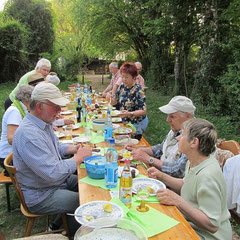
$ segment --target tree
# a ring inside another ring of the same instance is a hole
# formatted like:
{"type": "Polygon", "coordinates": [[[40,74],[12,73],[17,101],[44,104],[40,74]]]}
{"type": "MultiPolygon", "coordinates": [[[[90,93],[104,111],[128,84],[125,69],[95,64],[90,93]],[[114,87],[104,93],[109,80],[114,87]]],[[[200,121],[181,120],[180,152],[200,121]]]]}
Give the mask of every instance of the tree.
{"type": "Polygon", "coordinates": [[[53,52],[54,32],[51,6],[51,4],[45,1],[41,0],[11,0],[8,4],[5,11],[6,11],[8,15],[17,20],[24,26],[27,31],[26,49],[28,52],[30,61],[35,63],[38,59],[41,53],[46,52],[53,52]]]}

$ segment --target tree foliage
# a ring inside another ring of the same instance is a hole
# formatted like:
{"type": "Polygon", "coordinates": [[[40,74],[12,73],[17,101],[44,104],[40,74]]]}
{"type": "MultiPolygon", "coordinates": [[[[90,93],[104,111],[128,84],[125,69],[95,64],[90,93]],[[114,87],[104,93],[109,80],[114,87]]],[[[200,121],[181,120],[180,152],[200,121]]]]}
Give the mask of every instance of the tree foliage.
{"type": "Polygon", "coordinates": [[[7,14],[13,18],[17,20],[24,26],[27,31],[27,35],[26,50],[28,52],[30,60],[34,62],[38,60],[40,53],[47,52],[52,52],[53,48],[54,36],[54,32],[52,15],[51,4],[45,1],[39,0],[12,0],[6,9],[7,14]]]}

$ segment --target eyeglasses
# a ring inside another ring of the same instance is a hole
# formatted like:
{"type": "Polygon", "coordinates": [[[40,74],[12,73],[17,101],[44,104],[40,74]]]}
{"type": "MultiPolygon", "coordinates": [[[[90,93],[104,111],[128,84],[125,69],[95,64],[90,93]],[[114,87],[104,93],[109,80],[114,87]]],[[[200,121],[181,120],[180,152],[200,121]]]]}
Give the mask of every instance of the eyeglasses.
{"type": "Polygon", "coordinates": [[[57,111],[60,111],[61,110],[61,106],[57,105],[50,104],[46,102],[42,102],[42,103],[52,107],[53,108],[57,111]]]}

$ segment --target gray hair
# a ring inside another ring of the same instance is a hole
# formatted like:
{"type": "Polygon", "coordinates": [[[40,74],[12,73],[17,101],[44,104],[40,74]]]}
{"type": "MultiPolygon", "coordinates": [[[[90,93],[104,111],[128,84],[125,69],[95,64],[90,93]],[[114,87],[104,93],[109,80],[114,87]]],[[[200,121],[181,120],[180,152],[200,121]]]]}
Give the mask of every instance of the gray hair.
{"type": "Polygon", "coordinates": [[[35,70],[38,68],[40,69],[44,66],[52,68],[51,67],[51,62],[47,59],[43,58],[39,60],[36,65],[35,70]]]}
{"type": "Polygon", "coordinates": [[[16,100],[21,101],[25,101],[29,102],[30,98],[31,100],[31,95],[34,88],[33,86],[27,85],[23,84],[25,85],[21,85],[16,92],[16,95],[15,96],[16,100]]]}
{"type": "MultiPolygon", "coordinates": [[[[184,117],[187,112],[177,111],[184,117]]],[[[191,118],[194,118],[195,117],[194,112],[188,112],[191,114],[191,118]]]]}
{"type": "Polygon", "coordinates": [[[115,62],[111,62],[113,63],[110,63],[109,67],[116,68],[118,68],[118,64],[115,62]]]}
{"type": "Polygon", "coordinates": [[[30,110],[34,110],[36,108],[36,104],[41,101],[30,99],[30,106],[29,104],[30,110]]]}
{"type": "Polygon", "coordinates": [[[142,69],[142,65],[141,62],[135,62],[136,67],[138,64],[142,69]]]}
{"type": "Polygon", "coordinates": [[[197,138],[199,141],[198,151],[204,156],[208,156],[215,151],[215,147],[217,140],[217,132],[213,124],[210,122],[206,120],[198,118],[194,118],[184,122],[182,126],[182,130],[186,131],[188,138],[189,141],[194,140],[192,139],[197,138]]]}
{"type": "Polygon", "coordinates": [[[48,82],[54,84],[56,87],[60,82],[60,80],[57,75],[48,75],[46,78],[48,82]]]}

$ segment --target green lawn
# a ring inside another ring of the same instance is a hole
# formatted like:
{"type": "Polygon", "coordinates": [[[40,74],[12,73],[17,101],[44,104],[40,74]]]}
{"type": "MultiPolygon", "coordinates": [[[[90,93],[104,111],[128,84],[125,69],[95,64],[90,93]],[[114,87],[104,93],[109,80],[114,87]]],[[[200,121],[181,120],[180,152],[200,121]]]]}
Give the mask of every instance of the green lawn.
{"type": "MultiPolygon", "coordinates": [[[[166,135],[169,130],[169,126],[166,122],[166,115],[161,112],[158,108],[163,105],[167,103],[170,99],[169,97],[163,96],[158,92],[149,89],[147,92],[147,109],[149,121],[149,125],[147,130],[144,135],[151,145],[159,143],[164,139],[166,135]]],[[[0,184],[0,228],[8,239],[18,238],[23,236],[25,227],[25,219],[20,212],[17,197],[12,186],[11,188],[11,203],[12,211],[9,213],[7,212],[5,190],[5,186],[0,184]]],[[[232,125],[232,124],[227,117],[212,116],[211,114],[207,114],[202,106],[197,106],[196,116],[199,117],[205,118],[213,122],[216,126],[218,130],[220,137],[228,139],[234,139],[240,141],[240,137],[237,131],[238,126],[232,125]]],[[[1,119],[4,112],[4,102],[6,98],[10,92],[15,86],[12,82],[11,84],[0,84],[0,117],[1,119]]],[[[35,226],[33,232],[42,231],[46,223],[45,219],[40,219],[33,225],[35,226]]],[[[99,76],[99,81],[93,83],[93,87],[99,91],[102,91],[106,86],[108,82],[105,77],[105,83],[103,86],[101,83],[101,76],[99,76]]],[[[67,85],[71,83],[68,82],[62,82],[59,87],[63,89],[67,90],[67,85]]],[[[236,231],[239,231],[238,227],[234,222],[233,225],[236,231]]]]}

